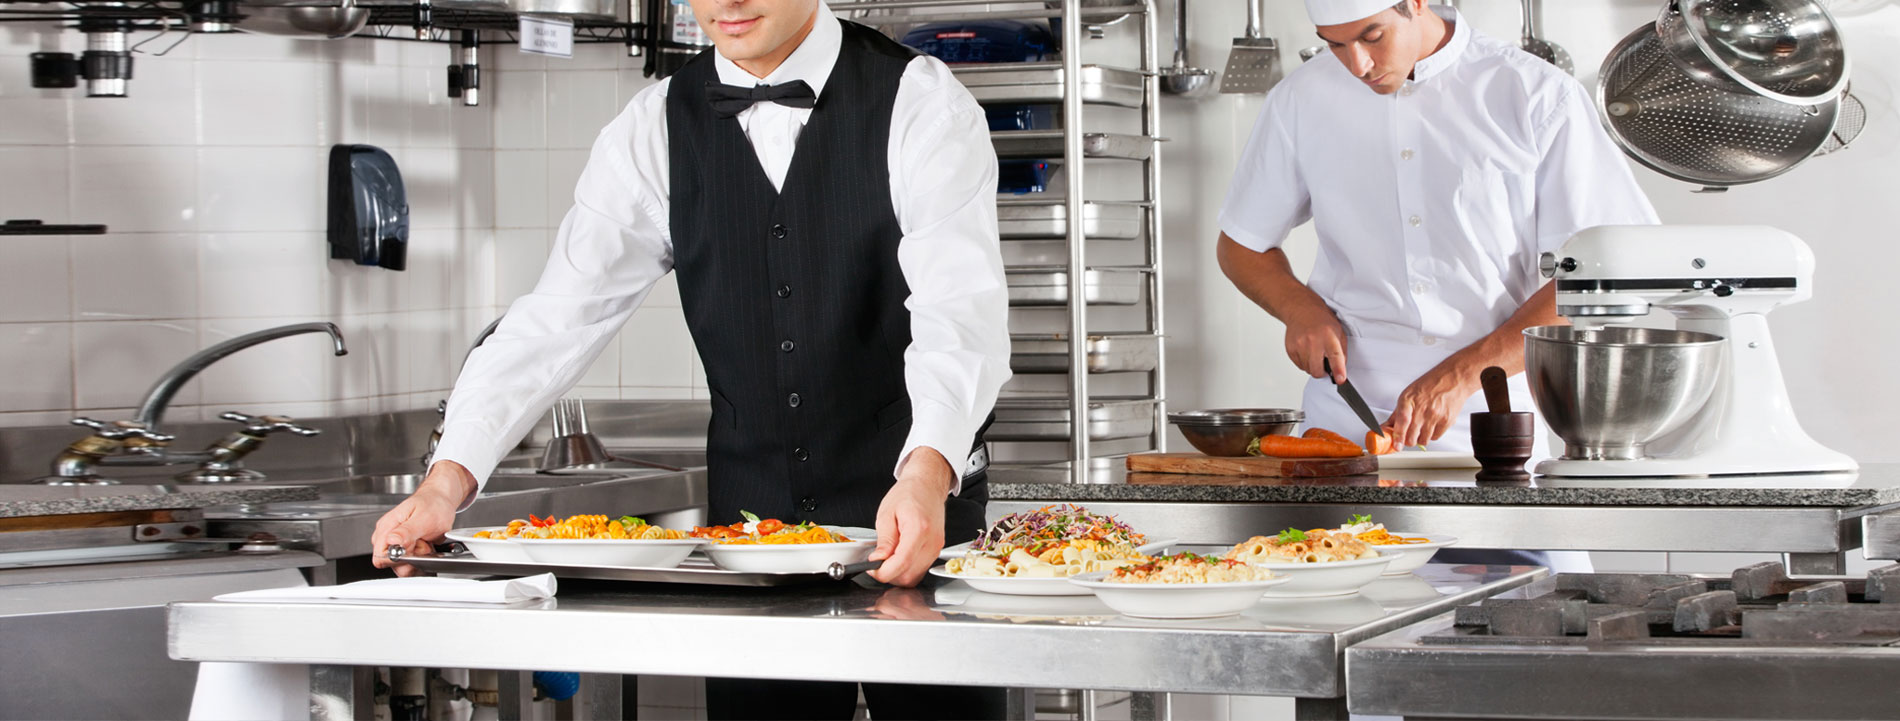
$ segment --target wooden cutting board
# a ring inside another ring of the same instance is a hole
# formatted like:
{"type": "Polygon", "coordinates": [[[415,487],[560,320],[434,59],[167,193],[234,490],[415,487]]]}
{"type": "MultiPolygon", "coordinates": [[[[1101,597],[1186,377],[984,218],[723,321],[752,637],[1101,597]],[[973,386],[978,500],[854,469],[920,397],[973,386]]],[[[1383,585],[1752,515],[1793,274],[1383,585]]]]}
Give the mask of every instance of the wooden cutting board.
{"type": "Polygon", "coordinates": [[[1140,472],[1206,475],[1273,477],[1329,477],[1376,473],[1379,467],[1377,457],[1366,455],[1349,458],[1310,458],[1298,459],[1263,457],[1217,457],[1196,453],[1145,453],[1128,455],[1126,464],[1129,471],[1140,472]]]}

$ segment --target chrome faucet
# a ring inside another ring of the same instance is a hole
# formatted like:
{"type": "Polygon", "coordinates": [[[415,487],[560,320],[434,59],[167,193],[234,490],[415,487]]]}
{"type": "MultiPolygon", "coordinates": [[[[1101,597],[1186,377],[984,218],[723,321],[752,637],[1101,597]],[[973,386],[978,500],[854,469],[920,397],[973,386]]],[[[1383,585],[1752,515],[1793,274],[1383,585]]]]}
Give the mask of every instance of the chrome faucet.
{"type": "Polygon", "coordinates": [[[317,322],[281,326],[247,334],[210,346],[182,361],[158,378],[132,420],[107,423],[87,418],[74,418],[72,424],[93,429],[95,433],[76,441],[60,452],[52,464],[52,475],[36,479],[37,483],[53,485],[104,485],[116,482],[97,475],[98,466],[159,466],[188,463],[202,464],[198,470],[178,475],[179,480],[208,482],[262,479],[262,474],[240,468],[241,459],[261,445],[266,435],[284,430],[303,436],[317,435],[319,431],[295,425],[290,419],[276,416],[255,417],[237,413],[224,413],[219,417],[245,424],[245,428],[224,437],[202,452],[171,452],[168,447],[174,437],[157,430],[171,399],[189,380],[214,362],[251,346],[294,335],[325,332],[332,337],[335,356],[348,354],[340,331],[333,323],[317,322]]]}
{"type": "MultiPolygon", "coordinates": [[[[425,469],[432,465],[434,455],[443,434],[448,400],[440,400],[437,407],[438,416],[442,418],[431,432],[426,453],[420,460],[425,469]]],[[[459,380],[460,370],[465,367],[473,352],[483,344],[496,330],[506,314],[493,320],[478,333],[466,352],[458,368],[457,379],[459,380]]]]}

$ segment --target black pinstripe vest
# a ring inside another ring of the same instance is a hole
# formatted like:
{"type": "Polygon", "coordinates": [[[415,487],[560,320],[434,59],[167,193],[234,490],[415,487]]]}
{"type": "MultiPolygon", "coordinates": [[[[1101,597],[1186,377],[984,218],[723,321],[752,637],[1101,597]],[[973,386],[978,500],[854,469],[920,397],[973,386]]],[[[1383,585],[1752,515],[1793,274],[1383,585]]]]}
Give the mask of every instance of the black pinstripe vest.
{"type": "MultiPolygon", "coordinates": [[[[864,26],[846,21],[840,56],[802,133],[781,191],[775,192],[736,118],[718,118],[705,97],[705,84],[719,82],[710,50],[692,59],[672,78],[667,103],[671,169],[671,228],[674,257],[686,318],[706,370],[714,408],[708,436],[711,523],[736,523],[741,509],[763,516],[870,527],[910,427],[911,407],[905,383],[903,354],[910,342],[909,289],[896,258],[901,229],[892,206],[887,157],[892,110],[900,79],[915,52],[864,26]]],[[[983,490],[967,483],[964,497],[951,500],[946,512],[952,537],[971,537],[981,526],[983,490]]]]}

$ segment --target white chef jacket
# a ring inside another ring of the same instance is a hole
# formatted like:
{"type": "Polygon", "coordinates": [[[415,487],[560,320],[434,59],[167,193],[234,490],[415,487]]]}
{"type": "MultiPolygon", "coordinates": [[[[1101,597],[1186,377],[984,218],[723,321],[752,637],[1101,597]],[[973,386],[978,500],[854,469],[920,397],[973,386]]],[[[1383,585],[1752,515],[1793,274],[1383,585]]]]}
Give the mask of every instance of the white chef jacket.
{"type": "MultiPolygon", "coordinates": [[[[451,396],[436,459],[458,461],[483,484],[501,457],[590,366],[660,277],[672,269],[666,101],[670,78],[643,89],[599,135],[576,189],[575,204],[562,223],[546,268],[535,289],[514,302],[493,335],[470,356],[451,396]]],[[[912,426],[893,473],[919,445],[936,449],[962,478],[975,435],[1010,375],[1006,283],[1001,260],[995,202],[997,163],[982,109],[940,60],[919,56],[907,66],[896,93],[888,149],[888,168],[893,206],[903,234],[896,253],[908,286],[912,341],[904,355],[906,382],[913,408],[912,426]]],[[[800,46],[766,78],[755,78],[715,51],[715,67],[723,84],[746,86],[805,80],[821,97],[843,41],[839,19],[821,2],[815,27],[800,46]]],[[[760,102],[736,116],[774,188],[782,186],[800,133],[813,111],[760,102]]]]}
{"type": "MultiPolygon", "coordinates": [[[[1241,245],[1262,252],[1280,246],[1293,228],[1312,219],[1319,239],[1319,258],[1307,283],[1337,315],[1348,336],[1347,373],[1383,422],[1404,387],[1454,352],[1492,332],[1512,316],[1543,284],[1536,267],[1539,253],[1558,248],[1576,231],[1603,224],[1655,224],[1657,215],[1598,121],[1590,94],[1569,75],[1505,42],[1478,33],[1451,7],[1431,7],[1453,25],[1448,44],[1416,64],[1413,77],[1392,96],[1373,93],[1329,52],[1296,69],[1270,93],[1239,162],[1218,222],[1222,231],[1241,245]]],[[[1349,431],[1362,425],[1338,401],[1329,381],[1315,379],[1304,407],[1311,423],[1349,431]]],[[[1445,434],[1445,446],[1469,448],[1462,413],[1459,427],[1445,434]]],[[[1514,402],[1526,410],[1530,400],[1520,380],[1514,402]]]]}

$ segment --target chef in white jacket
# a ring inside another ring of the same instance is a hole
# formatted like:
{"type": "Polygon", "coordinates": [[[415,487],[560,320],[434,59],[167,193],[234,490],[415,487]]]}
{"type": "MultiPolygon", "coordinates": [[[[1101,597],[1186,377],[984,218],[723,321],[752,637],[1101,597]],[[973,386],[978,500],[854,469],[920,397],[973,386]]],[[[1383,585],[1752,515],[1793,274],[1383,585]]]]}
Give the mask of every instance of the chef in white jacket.
{"type": "Polygon", "coordinates": [[[1576,79],[1509,43],[1479,33],[1452,8],[1406,0],[1305,0],[1309,15],[1331,50],[1294,71],[1270,93],[1241,156],[1219,219],[1218,261],[1239,290],[1286,324],[1286,351],[1294,364],[1312,376],[1302,403],[1308,425],[1349,433],[1365,427],[1334,389],[1334,382],[1351,379],[1396,444],[1469,451],[1468,413],[1484,409],[1478,373],[1493,364],[1513,373],[1513,400],[1521,411],[1531,408],[1523,378],[1522,329],[1559,323],[1552,290],[1536,270],[1539,253],[1559,248],[1576,231],[1604,224],[1656,224],[1656,213],[1599,123],[1590,95],[1576,79]],[[1305,283],[1295,276],[1281,247],[1292,229],[1311,220],[1318,235],[1319,258],[1305,283]]]}

